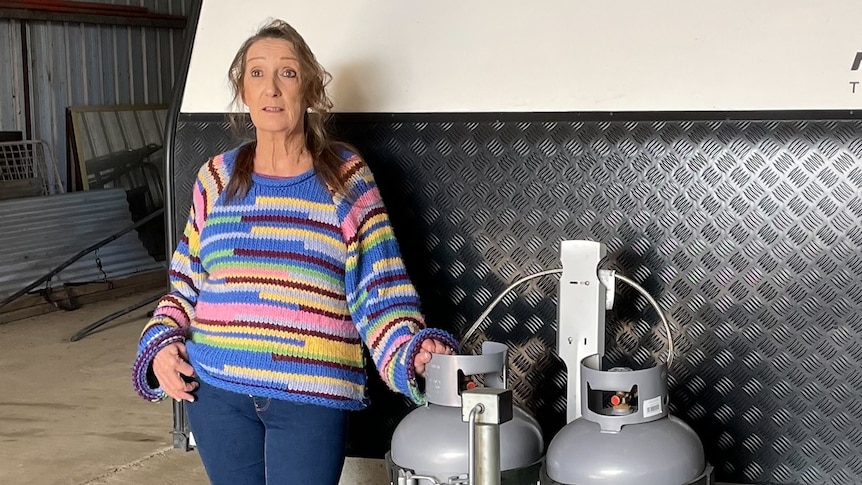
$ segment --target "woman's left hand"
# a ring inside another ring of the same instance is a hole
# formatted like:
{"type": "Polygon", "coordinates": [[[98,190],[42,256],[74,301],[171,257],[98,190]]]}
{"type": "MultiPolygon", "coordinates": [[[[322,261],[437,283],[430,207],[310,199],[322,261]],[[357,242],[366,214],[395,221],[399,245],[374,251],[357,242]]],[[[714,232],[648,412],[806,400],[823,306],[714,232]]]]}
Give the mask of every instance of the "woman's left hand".
{"type": "Polygon", "coordinates": [[[416,375],[425,378],[425,369],[426,365],[431,359],[433,354],[442,354],[449,355],[454,354],[453,349],[441,342],[435,339],[427,339],[422,342],[421,349],[414,359],[414,366],[416,375]]]}

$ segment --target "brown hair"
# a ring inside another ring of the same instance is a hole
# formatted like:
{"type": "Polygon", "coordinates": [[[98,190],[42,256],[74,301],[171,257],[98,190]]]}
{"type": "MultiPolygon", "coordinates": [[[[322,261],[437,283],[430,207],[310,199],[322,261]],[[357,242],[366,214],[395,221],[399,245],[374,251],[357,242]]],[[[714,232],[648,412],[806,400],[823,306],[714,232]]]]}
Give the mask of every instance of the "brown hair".
{"type": "MultiPolygon", "coordinates": [[[[248,50],[256,42],[263,39],[280,39],[292,43],[300,64],[301,92],[303,104],[309,108],[304,114],[304,130],[306,146],[312,158],[315,169],[322,182],[334,193],[344,194],[346,190],[345,182],[340,173],[340,167],[343,161],[339,153],[340,149],[347,148],[356,153],[353,149],[346,144],[333,140],[328,132],[327,123],[332,103],[324,90],[332,77],[318,62],[315,56],[302,37],[291,25],[281,20],[272,20],[245,41],[237,52],[231,64],[228,75],[233,93],[233,104],[237,105],[242,96],[248,50]]],[[[251,186],[256,142],[244,145],[238,154],[232,174],[226,190],[226,195],[229,200],[235,197],[244,197],[251,186]]],[[[242,123],[246,115],[233,113],[229,117],[230,123],[236,133],[243,133],[242,123]]]]}

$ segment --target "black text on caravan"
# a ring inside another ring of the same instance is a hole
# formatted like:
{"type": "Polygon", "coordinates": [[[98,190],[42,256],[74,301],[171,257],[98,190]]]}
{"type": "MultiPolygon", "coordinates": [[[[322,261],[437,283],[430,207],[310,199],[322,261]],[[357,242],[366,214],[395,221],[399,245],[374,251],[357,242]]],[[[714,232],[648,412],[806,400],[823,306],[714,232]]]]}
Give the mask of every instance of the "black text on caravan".
{"type": "MultiPolygon", "coordinates": [[[[862,66],[862,52],[856,52],[855,57],[851,66],[851,72],[859,71],[862,66]]],[[[850,81],[851,93],[857,93],[857,87],[860,83],[860,81],[850,81]]]]}

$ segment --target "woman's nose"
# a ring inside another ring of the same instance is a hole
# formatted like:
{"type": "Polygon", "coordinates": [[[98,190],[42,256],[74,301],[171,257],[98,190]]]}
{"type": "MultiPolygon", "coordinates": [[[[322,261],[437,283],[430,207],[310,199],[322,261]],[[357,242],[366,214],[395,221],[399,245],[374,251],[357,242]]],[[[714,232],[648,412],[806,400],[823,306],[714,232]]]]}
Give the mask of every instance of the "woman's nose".
{"type": "Polygon", "coordinates": [[[266,95],[276,97],[280,95],[280,90],[278,85],[275,79],[273,79],[267,83],[266,88],[266,95]]]}

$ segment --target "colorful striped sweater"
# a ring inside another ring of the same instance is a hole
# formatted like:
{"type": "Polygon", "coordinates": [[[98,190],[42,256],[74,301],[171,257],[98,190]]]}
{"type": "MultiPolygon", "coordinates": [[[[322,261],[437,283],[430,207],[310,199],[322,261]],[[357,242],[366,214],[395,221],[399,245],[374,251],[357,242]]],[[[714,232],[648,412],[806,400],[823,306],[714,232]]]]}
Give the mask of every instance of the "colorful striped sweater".
{"type": "Polygon", "coordinates": [[[290,178],[270,178],[254,175],[252,187],[244,198],[226,202],[223,193],[239,149],[235,149],[209,160],[200,170],[193,189],[193,202],[186,228],[172,258],[170,268],[171,291],[159,301],[154,315],[142,332],[133,371],[135,389],[143,398],[154,401],[167,397],[152,378],[151,363],[156,353],[171,342],[184,341],[196,376],[211,385],[241,393],[356,410],[368,405],[362,343],[366,345],[382,378],[391,389],[404,394],[420,405],[425,400],[414,379],[413,360],[425,338],[435,338],[455,348],[457,344],[449,333],[425,327],[418,297],[408,276],[382,199],[370,170],[358,156],[345,151],[342,169],[348,188],[345,196],[333,195],[312,171],[290,178]]]}

